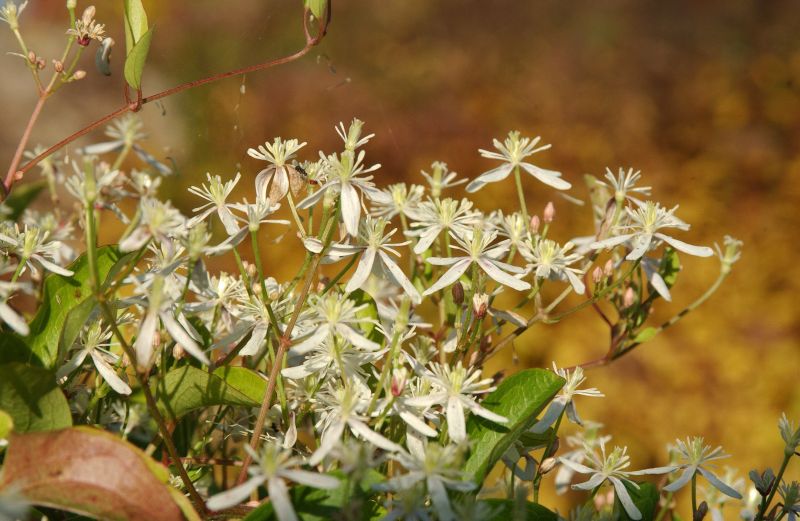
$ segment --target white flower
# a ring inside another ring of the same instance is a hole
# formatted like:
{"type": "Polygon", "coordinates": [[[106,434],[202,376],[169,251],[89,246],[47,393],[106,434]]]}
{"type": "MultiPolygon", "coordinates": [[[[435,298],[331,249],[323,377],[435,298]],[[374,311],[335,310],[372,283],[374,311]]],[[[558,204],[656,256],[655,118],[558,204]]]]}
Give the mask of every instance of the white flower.
{"type": "Polygon", "coordinates": [[[591,243],[590,248],[595,249],[610,248],[631,240],[632,250],[626,257],[627,260],[635,260],[640,258],[650,249],[654,239],[660,239],[678,250],[691,255],[705,257],[710,256],[714,253],[711,248],[691,245],[678,240],[658,231],[664,228],[675,228],[686,231],[690,226],[673,215],[678,206],[668,210],[656,203],[650,201],[633,210],[626,208],[625,209],[631,223],[617,227],[626,233],[591,243]]]}
{"type": "Polygon", "coordinates": [[[388,221],[383,218],[375,219],[368,215],[366,220],[362,221],[361,237],[366,244],[362,246],[348,246],[354,252],[361,251],[361,257],[354,273],[345,288],[346,292],[351,292],[364,286],[369,276],[377,266],[382,267],[394,282],[400,286],[416,305],[421,302],[422,297],[412,283],[389,254],[399,257],[402,255],[394,248],[408,244],[408,242],[398,243],[389,242],[397,229],[392,229],[388,233],[384,233],[388,221]]]}
{"type": "Polygon", "coordinates": [[[208,186],[204,182],[200,188],[193,186],[189,188],[189,192],[209,202],[199,207],[193,209],[194,212],[200,212],[188,221],[187,226],[192,227],[201,221],[207,219],[209,215],[215,211],[223,224],[228,235],[235,235],[239,230],[235,218],[230,209],[232,205],[226,202],[227,197],[229,196],[241,177],[240,173],[237,173],[235,178],[223,183],[221,177],[217,175],[213,176],[207,173],[208,186]]]}
{"type": "Polygon", "coordinates": [[[146,293],[147,301],[147,311],[139,327],[138,335],[133,347],[136,353],[137,370],[146,371],[150,366],[155,354],[153,342],[158,327],[159,319],[171,337],[189,353],[204,364],[210,365],[209,359],[187,330],[194,330],[182,314],[176,315],[175,301],[178,296],[172,287],[168,287],[173,279],[168,279],[160,274],[155,274],[152,278],[148,288],[138,288],[146,293]]]}
{"type": "Polygon", "coordinates": [[[450,233],[458,244],[452,248],[465,252],[467,256],[446,258],[436,257],[431,257],[425,260],[432,264],[442,266],[451,266],[440,279],[422,294],[426,296],[432,294],[454,283],[475,263],[490,277],[498,283],[520,291],[530,289],[530,284],[506,273],[523,274],[525,270],[498,260],[502,256],[507,253],[510,241],[504,240],[490,247],[497,236],[497,231],[485,231],[477,227],[463,239],[458,235],[450,233]]]}
{"type": "Polygon", "coordinates": [[[119,247],[121,251],[126,252],[137,250],[144,246],[152,237],[161,242],[167,242],[172,238],[183,236],[186,231],[185,218],[178,210],[173,207],[169,201],[165,202],[150,198],[145,198],[140,201],[140,219],[138,225],[129,236],[120,242],[119,247]]]}
{"type": "Polygon", "coordinates": [[[375,351],[381,348],[378,344],[366,338],[363,333],[357,330],[357,326],[367,323],[378,324],[373,320],[367,319],[358,316],[359,312],[366,308],[367,304],[356,306],[354,301],[331,292],[324,296],[313,296],[309,299],[308,314],[303,322],[304,327],[312,331],[311,335],[292,346],[292,350],[300,355],[305,353],[331,335],[337,335],[359,348],[366,351],[375,351]]]}
{"type": "MultiPolygon", "coordinates": [[[[607,435],[601,436],[599,432],[603,425],[595,422],[587,421],[584,426],[584,429],[566,438],[567,442],[570,447],[575,447],[577,449],[564,453],[561,457],[581,464],[587,457],[587,448],[590,453],[611,440],[611,436],[607,435]]],[[[556,474],[555,481],[556,493],[560,495],[566,492],[576,472],[571,468],[561,464],[556,474]]]]}
{"type": "Polygon", "coordinates": [[[370,134],[362,137],[363,126],[364,122],[356,118],[354,118],[351,122],[350,126],[346,131],[343,122],[340,122],[338,126],[335,127],[336,132],[344,142],[345,150],[352,151],[365,145],[375,134],[370,134]]]}
{"type": "Polygon", "coordinates": [[[675,448],[683,461],[679,465],[668,467],[670,471],[683,469],[681,476],[673,482],[663,488],[667,492],[674,492],[686,485],[697,472],[704,477],[716,488],[721,492],[735,499],[742,499],[741,493],[724,483],[704,465],[708,462],[728,457],[719,446],[712,450],[710,446],[704,444],[703,438],[696,437],[685,441],[677,440],[675,448]]]}
{"type": "Polygon", "coordinates": [[[396,183],[388,186],[384,189],[376,191],[373,196],[373,206],[370,213],[374,216],[389,219],[401,214],[405,216],[409,216],[411,212],[420,202],[424,192],[424,187],[417,185],[411,185],[410,187],[404,183],[396,183]]]}
{"type": "Polygon", "coordinates": [[[478,404],[472,395],[489,393],[493,390],[491,378],[480,380],[481,374],[480,369],[468,370],[460,361],[453,367],[436,363],[431,363],[431,371],[418,365],[416,369],[420,376],[432,384],[432,392],[428,395],[407,399],[406,404],[414,406],[426,406],[441,405],[445,410],[449,435],[452,440],[459,442],[466,440],[466,424],[464,410],[465,408],[475,414],[496,423],[506,423],[509,419],[492,412],[478,404]]]}
{"type": "Polygon", "coordinates": [[[250,494],[265,482],[268,494],[277,518],[281,521],[297,521],[297,516],[292,505],[285,480],[289,480],[312,487],[322,489],[333,489],[339,487],[339,480],[329,475],[297,469],[304,462],[299,458],[291,456],[291,450],[286,449],[276,442],[266,442],[260,455],[253,453],[249,446],[244,446],[251,454],[257,465],[251,466],[248,470],[250,478],[242,484],[214,496],[207,501],[206,506],[213,511],[223,510],[236,505],[248,498],[250,494]]]}
{"type": "Polygon", "coordinates": [[[306,143],[300,143],[295,139],[285,141],[276,137],[272,143],[267,142],[256,149],[251,148],[246,152],[252,157],[272,164],[257,174],[255,182],[257,197],[261,199],[269,199],[273,204],[286,197],[291,186],[293,193],[297,193],[298,189],[297,184],[300,179],[300,175],[293,166],[288,163],[306,143]],[[268,195],[267,191],[270,181],[272,182],[268,195]]]}
{"type": "Polygon", "coordinates": [[[56,374],[56,378],[59,382],[82,365],[87,356],[90,356],[99,374],[113,390],[120,394],[129,395],[132,391],[128,384],[117,375],[111,364],[115,364],[120,358],[107,349],[111,346],[110,339],[110,328],[103,328],[98,320],[90,325],[83,335],[82,342],[78,344],[77,352],[70,361],[60,368],[56,374]]]}
{"type": "Polygon", "coordinates": [[[630,167],[626,172],[623,168],[619,168],[616,178],[609,168],[606,168],[605,179],[609,182],[597,181],[600,185],[610,188],[613,192],[613,196],[617,201],[621,202],[627,199],[638,204],[642,202],[633,195],[650,196],[651,190],[651,186],[637,187],[635,186],[641,177],[640,171],[635,171],[630,167]]]}
{"type": "Polygon", "coordinates": [[[449,171],[446,163],[438,161],[431,164],[432,173],[430,174],[424,171],[421,171],[422,176],[425,178],[429,185],[432,197],[439,198],[443,190],[449,188],[463,184],[468,181],[464,179],[456,181],[457,173],[449,171]]]}
{"type": "Polygon", "coordinates": [[[575,395],[580,395],[590,397],[603,397],[604,395],[598,390],[594,388],[584,389],[577,389],[585,380],[582,367],[577,367],[571,372],[565,369],[558,369],[553,362],[553,371],[559,376],[566,380],[565,384],[551,403],[543,417],[531,428],[532,432],[537,433],[544,433],[557,419],[565,411],[569,420],[581,426],[582,422],[578,414],[573,401],[575,395]]]}
{"type": "Polygon", "coordinates": [[[456,235],[461,236],[469,233],[473,226],[477,225],[479,221],[479,212],[472,210],[473,203],[465,198],[460,201],[448,198],[442,199],[437,198],[420,203],[408,212],[412,220],[411,229],[405,233],[408,236],[420,238],[414,248],[415,254],[423,254],[439,236],[443,232],[453,231],[456,235]]]}
{"type": "Polygon", "coordinates": [[[520,250],[521,254],[529,263],[526,269],[535,271],[536,278],[555,278],[561,280],[568,280],[577,294],[584,294],[585,286],[578,275],[584,274],[580,269],[568,267],[583,258],[580,254],[570,253],[574,246],[570,241],[563,246],[558,245],[555,241],[548,239],[538,239],[534,241],[525,241],[520,250]]]}
{"type": "Polygon", "coordinates": [[[380,168],[379,163],[368,168],[362,164],[365,154],[363,150],[357,153],[349,150],[344,152],[339,157],[335,154],[323,158],[326,163],[326,169],[329,174],[329,179],[322,185],[318,191],[307,197],[297,205],[298,209],[307,209],[314,205],[330,192],[331,196],[340,194],[341,200],[341,213],[345,229],[350,236],[357,236],[362,207],[361,200],[357,189],[370,198],[374,197],[375,190],[371,175],[365,175],[380,168]]]}
{"type": "Polygon", "coordinates": [[[7,0],[4,6],[0,8],[0,19],[8,24],[12,31],[18,29],[18,18],[27,5],[28,1],[26,0],[17,6],[13,0],[7,0]]]}
{"type": "Polygon", "coordinates": [[[315,426],[322,432],[320,445],[311,457],[308,463],[315,465],[321,462],[341,440],[347,427],[354,435],[365,440],[379,448],[391,452],[398,452],[402,450],[400,446],[369,428],[368,424],[368,417],[364,414],[369,406],[370,398],[367,391],[359,388],[331,387],[317,394],[315,398],[320,416],[315,426]]]}
{"type": "Polygon", "coordinates": [[[30,268],[33,273],[38,273],[37,264],[45,270],[64,276],[72,276],[73,272],[58,265],[51,261],[59,256],[58,250],[62,247],[60,242],[50,240],[50,234],[36,227],[25,226],[21,231],[16,224],[13,228],[7,228],[4,233],[0,233],[0,252],[14,253],[19,259],[19,263],[30,268]],[[30,261],[36,261],[35,265],[30,261]]]}
{"type": "Polygon", "coordinates": [[[599,443],[600,454],[587,447],[585,451],[589,460],[587,466],[567,458],[562,457],[558,460],[564,465],[581,474],[591,474],[590,479],[583,483],[572,485],[572,489],[589,490],[594,490],[606,481],[610,482],[613,486],[617,496],[629,517],[635,520],[640,520],[643,516],[632,500],[625,484],[638,489],[638,485],[628,477],[632,475],[661,474],[669,472],[672,467],[666,467],[636,471],[624,471],[630,464],[630,459],[627,453],[627,448],[616,447],[607,456],[604,443],[599,443]]]}
{"type": "Polygon", "coordinates": [[[549,149],[551,145],[544,145],[537,147],[541,137],[532,138],[521,138],[519,132],[513,131],[508,136],[503,143],[496,139],[492,143],[499,152],[489,151],[481,149],[480,153],[482,157],[503,161],[503,165],[482,174],[468,184],[466,188],[467,192],[476,192],[488,183],[500,181],[508,177],[518,166],[543,183],[559,190],[565,190],[571,187],[570,183],[563,180],[560,172],[544,169],[524,161],[525,158],[543,150],[549,149]]]}
{"type": "Polygon", "coordinates": [[[456,518],[449,501],[447,488],[461,492],[468,492],[478,488],[475,484],[466,480],[462,468],[464,456],[462,447],[455,445],[443,446],[432,442],[423,445],[422,450],[418,453],[401,452],[393,456],[407,471],[407,473],[396,476],[381,484],[379,488],[383,490],[404,491],[413,490],[420,482],[425,485],[430,496],[439,519],[443,521],[454,521],[456,518]]]}

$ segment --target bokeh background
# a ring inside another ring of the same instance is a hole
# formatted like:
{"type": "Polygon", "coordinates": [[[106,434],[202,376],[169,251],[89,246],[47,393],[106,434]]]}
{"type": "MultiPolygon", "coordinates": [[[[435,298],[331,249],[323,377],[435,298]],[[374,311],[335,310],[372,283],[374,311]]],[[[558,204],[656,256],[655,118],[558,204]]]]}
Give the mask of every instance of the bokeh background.
{"type": "MultiPolygon", "coordinates": [[[[398,181],[421,182],[419,171],[439,159],[469,179],[492,166],[476,152],[515,128],[554,145],[535,159],[541,166],[560,170],[576,186],[572,195],[586,196],[581,176],[621,167],[641,169],[656,198],[668,206],[680,203],[679,215],[694,226],[684,240],[709,245],[730,234],[745,241],[744,255],[727,282],[707,304],[673,328],[612,365],[589,372],[589,383],[605,392],[607,398],[578,400],[583,417],[604,423],[616,443],[629,445],[635,468],[665,463],[665,444],[681,436],[700,435],[734,455],[725,462],[741,470],[780,464],[782,444],[775,424],[782,411],[800,421],[800,235],[800,18],[795,0],[640,1],[396,0],[390,1],[336,0],[329,37],[305,58],[287,66],[189,91],[143,109],[151,153],[174,160],[179,174],[165,183],[164,190],[186,212],[195,204],[185,190],[210,172],[228,176],[243,172],[242,195],[260,166],[244,152],[276,135],[308,141],[302,159],[339,148],[333,125],[358,116],[376,136],[367,148],[369,160],[383,164],[376,177],[380,184],[398,181]]],[[[303,45],[297,0],[194,0],[183,2],[145,2],[157,31],[145,80],[146,93],[205,75],[286,54],[303,45]]],[[[49,104],[33,135],[33,143],[50,144],[122,103],[120,2],[99,2],[97,16],[119,43],[114,56],[115,75],[107,79],[94,72],[90,55],[84,59],[90,77],[64,89],[49,104]]],[[[573,365],[604,354],[608,335],[601,320],[588,309],[562,324],[531,329],[494,366],[509,371],[528,366],[573,365]]],[[[35,99],[29,76],[17,57],[0,56],[0,157],[9,160],[35,99]]],[[[45,57],[56,55],[66,28],[62,0],[31,0],[22,22],[28,44],[45,57]]],[[[674,314],[712,283],[719,267],[715,260],[684,257],[684,270],[674,291],[674,303],[659,305],[659,317],[674,314]]],[[[564,241],[591,229],[589,212],[556,197],[555,238],[564,241]]],[[[477,196],[482,208],[517,209],[513,183],[490,185],[477,196]]],[[[272,247],[268,255],[277,276],[290,277],[297,251],[272,247]]],[[[529,181],[529,209],[539,212],[554,193],[529,181]]],[[[11,34],[1,31],[0,49],[14,50],[11,34]]]]}

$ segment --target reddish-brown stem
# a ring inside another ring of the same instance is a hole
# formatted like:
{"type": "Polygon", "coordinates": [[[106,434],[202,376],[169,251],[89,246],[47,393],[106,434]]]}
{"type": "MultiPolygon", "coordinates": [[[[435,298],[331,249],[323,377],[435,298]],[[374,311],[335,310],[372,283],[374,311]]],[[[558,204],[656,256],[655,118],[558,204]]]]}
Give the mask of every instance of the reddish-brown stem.
{"type": "MultiPolygon", "coordinates": [[[[282,366],[282,360],[291,343],[291,334],[310,290],[311,285],[315,276],[322,257],[317,255],[312,265],[301,293],[297,301],[296,307],[285,330],[280,337],[278,349],[269,375],[268,384],[249,444],[254,451],[257,449],[269,409],[272,403],[272,396],[274,392],[279,372],[282,366]]],[[[247,452],[236,484],[242,484],[247,477],[247,470],[252,461],[251,453],[247,452]]]]}
{"type": "Polygon", "coordinates": [[[17,174],[17,170],[33,128],[41,112],[47,98],[46,93],[40,93],[38,100],[31,115],[18,145],[9,168],[3,184],[3,200],[14,182],[14,178],[17,174]]]}
{"type": "Polygon", "coordinates": [[[330,18],[331,6],[329,0],[327,8],[327,18],[319,22],[316,36],[311,36],[308,29],[309,11],[304,9],[304,16],[303,26],[306,37],[306,45],[300,50],[290,55],[254,65],[212,75],[208,77],[188,82],[149,96],[141,98],[141,93],[137,93],[137,99],[91,123],[87,126],[65,138],[38,155],[21,167],[17,169],[34,123],[40,112],[45,98],[41,98],[29,122],[10,167],[3,185],[4,193],[0,195],[0,200],[4,199],[11,190],[15,182],[21,179],[32,168],[45,158],[70,143],[110,121],[130,111],[135,113],[143,105],[186,90],[231,77],[250,73],[289,63],[303,57],[315,46],[319,43],[326,33],[330,18]]]}

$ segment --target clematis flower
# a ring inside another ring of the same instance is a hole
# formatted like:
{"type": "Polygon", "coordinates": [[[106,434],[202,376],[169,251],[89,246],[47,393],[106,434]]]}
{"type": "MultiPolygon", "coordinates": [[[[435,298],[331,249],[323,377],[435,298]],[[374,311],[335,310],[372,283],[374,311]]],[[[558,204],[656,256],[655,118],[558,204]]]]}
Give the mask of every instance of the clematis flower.
{"type": "Polygon", "coordinates": [[[291,450],[285,448],[276,442],[266,442],[263,447],[261,454],[257,454],[246,444],[245,449],[250,453],[256,465],[252,465],[248,470],[250,478],[242,484],[213,496],[207,501],[206,506],[213,511],[217,511],[232,507],[247,499],[253,491],[265,483],[271,504],[279,521],[297,521],[298,517],[294,510],[286,482],[288,480],[315,488],[329,490],[339,487],[339,480],[331,476],[296,468],[304,464],[302,459],[292,456],[291,450]]]}
{"type": "Polygon", "coordinates": [[[112,365],[118,363],[119,357],[108,350],[111,345],[110,340],[111,333],[109,327],[103,328],[98,320],[88,327],[82,336],[81,341],[77,346],[77,351],[71,359],[57,371],[56,378],[59,382],[82,365],[87,356],[91,357],[93,364],[100,375],[115,392],[124,395],[129,395],[132,391],[128,384],[118,376],[112,365]]]}
{"type": "Polygon", "coordinates": [[[481,157],[500,160],[504,163],[495,168],[480,175],[469,183],[466,188],[467,192],[473,193],[479,190],[488,183],[504,180],[518,167],[522,169],[543,183],[559,190],[566,190],[571,188],[571,184],[563,180],[560,172],[544,169],[524,161],[527,157],[544,150],[549,149],[551,145],[544,145],[537,147],[541,137],[532,138],[522,138],[519,132],[511,131],[503,143],[496,139],[492,141],[497,152],[480,149],[481,157]]]}
{"type": "Polygon", "coordinates": [[[461,236],[451,233],[457,244],[452,248],[465,252],[466,256],[445,258],[431,257],[425,260],[430,264],[442,266],[451,266],[448,271],[443,274],[441,278],[424,292],[424,296],[432,294],[454,283],[475,263],[491,278],[500,284],[510,287],[519,291],[530,289],[530,284],[509,274],[523,274],[526,270],[497,260],[508,252],[509,240],[504,240],[494,245],[491,244],[497,236],[497,231],[485,231],[476,226],[471,232],[461,236]]]}
{"type": "Polygon", "coordinates": [[[590,397],[603,397],[604,395],[598,390],[594,388],[584,389],[577,389],[585,380],[582,367],[576,367],[572,372],[565,369],[558,369],[553,362],[553,371],[559,376],[566,380],[565,384],[551,403],[543,417],[530,429],[535,433],[543,433],[554,423],[561,414],[565,411],[568,419],[578,425],[583,425],[575,407],[573,399],[575,395],[580,395],[590,397]]]}
{"type": "Polygon", "coordinates": [[[301,186],[304,182],[301,175],[289,161],[294,158],[297,152],[307,144],[305,142],[301,143],[296,139],[287,140],[285,141],[278,137],[271,143],[267,142],[256,149],[250,148],[247,152],[251,157],[268,162],[269,166],[258,173],[255,180],[257,197],[264,199],[269,199],[272,204],[276,203],[286,197],[291,187],[293,194],[297,194],[301,186]]]}
{"type": "Polygon", "coordinates": [[[21,231],[18,224],[0,231],[0,252],[13,253],[19,258],[19,263],[24,267],[29,267],[33,273],[38,273],[38,267],[63,276],[72,276],[73,272],[58,265],[50,260],[58,257],[58,251],[61,247],[61,242],[50,240],[50,234],[36,227],[25,226],[21,231]]]}
{"type": "Polygon", "coordinates": [[[239,230],[234,216],[230,209],[232,205],[226,202],[226,200],[242,176],[238,172],[234,179],[224,182],[219,175],[212,176],[208,173],[206,174],[208,185],[204,183],[199,187],[193,186],[188,189],[189,192],[209,202],[192,210],[198,213],[187,222],[187,226],[191,228],[201,221],[207,219],[209,215],[216,212],[220,220],[223,224],[228,235],[235,235],[239,230]]]}
{"type": "Polygon", "coordinates": [[[670,471],[683,470],[681,477],[664,487],[664,491],[674,492],[683,487],[698,473],[704,477],[716,488],[721,492],[735,499],[742,499],[741,493],[724,483],[712,472],[705,466],[709,462],[728,457],[719,446],[712,450],[710,446],[704,444],[703,437],[695,437],[686,441],[676,440],[675,448],[683,461],[678,465],[667,467],[670,471]]]}
{"type": "Polygon", "coordinates": [[[449,198],[441,199],[437,198],[420,203],[409,211],[409,216],[412,220],[410,230],[406,232],[407,236],[419,238],[414,248],[414,253],[421,254],[428,250],[441,233],[447,233],[452,231],[457,235],[462,236],[470,232],[473,227],[478,224],[478,212],[472,209],[473,203],[465,198],[459,201],[449,198]]]}
{"type": "Polygon", "coordinates": [[[570,253],[574,246],[570,241],[561,247],[555,241],[548,239],[523,242],[520,252],[529,263],[527,269],[534,272],[537,278],[553,278],[561,280],[568,280],[577,294],[584,294],[585,286],[579,276],[584,274],[579,268],[568,267],[583,258],[580,254],[570,253]]]}
{"type": "Polygon", "coordinates": [[[692,245],[669,236],[659,230],[666,228],[675,228],[686,231],[690,226],[678,218],[674,214],[678,207],[676,206],[669,210],[662,207],[657,203],[650,201],[633,210],[625,207],[630,223],[618,226],[620,231],[626,232],[591,244],[589,248],[596,249],[611,248],[629,241],[632,247],[631,252],[626,256],[627,260],[638,260],[653,246],[656,239],[660,239],[678,250],[691,255],[703,257],[711,256],[714,252],[711,248],[692,245]]]}

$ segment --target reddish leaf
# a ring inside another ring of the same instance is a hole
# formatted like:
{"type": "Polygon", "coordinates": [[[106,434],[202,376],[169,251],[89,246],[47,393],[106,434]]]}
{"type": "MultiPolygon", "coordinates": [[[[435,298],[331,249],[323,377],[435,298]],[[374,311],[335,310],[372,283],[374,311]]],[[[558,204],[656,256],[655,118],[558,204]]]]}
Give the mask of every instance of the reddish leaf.
{"type": "Polygon", "coordinates": [[[23,496],[32,503],[109,520],[181,521],[198,518],[185,497],[170,491],[167,470],[133,446],[106,432],[87,427],[77,427],[56,431],[30,433],[11,436],[0,482],[0,490],[8,488],[23,496]]]}

